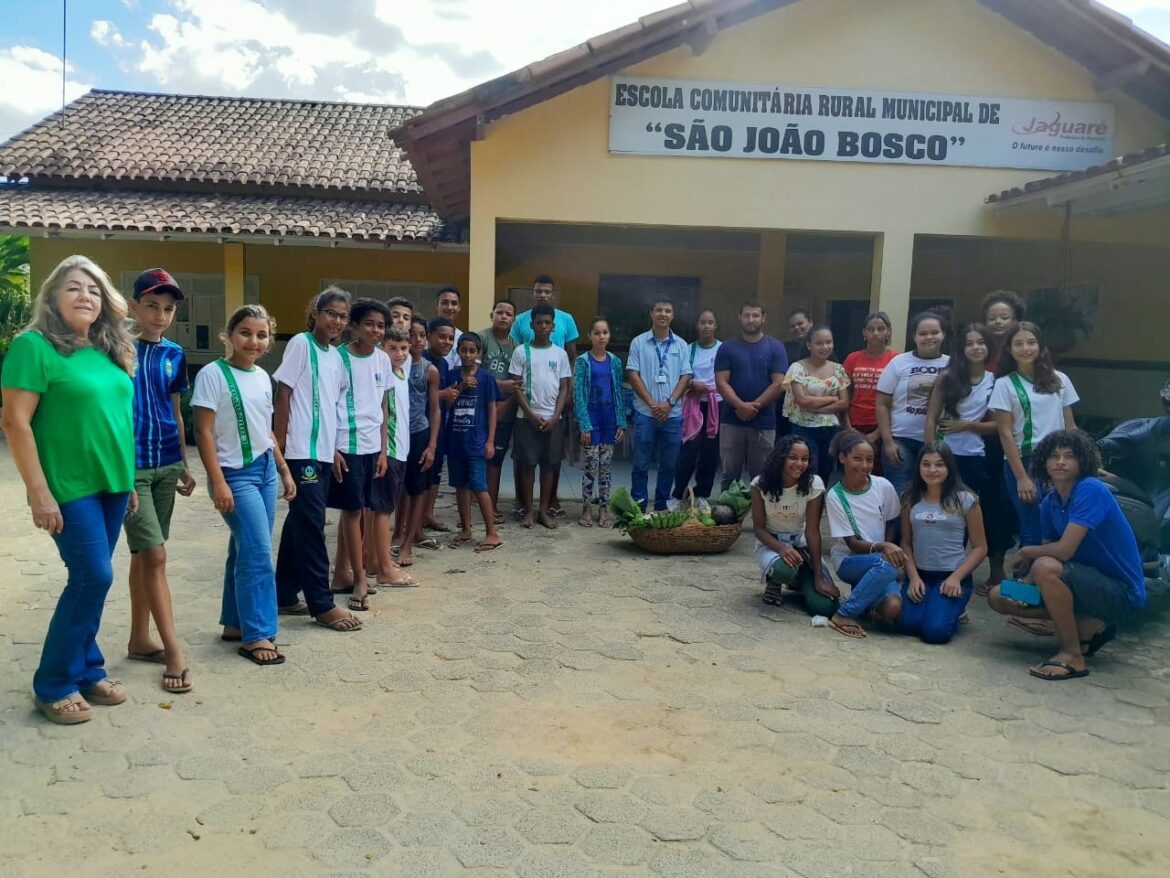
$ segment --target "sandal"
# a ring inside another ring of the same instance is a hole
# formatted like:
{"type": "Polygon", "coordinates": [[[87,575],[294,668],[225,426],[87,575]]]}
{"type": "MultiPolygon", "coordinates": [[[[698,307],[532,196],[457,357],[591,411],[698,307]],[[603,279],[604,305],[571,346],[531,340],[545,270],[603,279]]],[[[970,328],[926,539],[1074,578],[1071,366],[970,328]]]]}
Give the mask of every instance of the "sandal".
{"type": "Polygon", "coordinates": [[[585,528],[593,528],[593,523],[591,517],[586,513],[581,516],[578,521],[578,525],[585,528]]]}
{"type": "Polygon", "coordinates": [[[419,584],[413,577],[408,574],[403,573],[401,579],[386,581],[379,580],[379,584],[383,586],[394,587],[417,587],[419,584]]]}
{"type": "Polygon", "coordinates": [[[1115,638],[1117,634],[1117,629],[1115,625],[1110,625],[1095,634],[1089,639],[1081,642],[1082,653],[1086,657],[1090,657],[1094,655],[1103,647],[1115,638]]]}
{"type": "Polygon", "coordinates": [[[1033,668],[1029,668],[1029,675],[1047,681],[1059,681],[1087,677],[1090,673],[1089,669],[1079,670],[1067,663],[1050,659],[1033,668]],[[1042,672],[1042,669],[1050,667],[1065,670],[1065,674],[1047,674],[1042,672]]]}
{"type": "Polygon", "coordinates": [[[440,549],[440,545],[437,540],[430,538],[426,538],[415,543],[415,547],[431,550],[436,550],[440,549]]]}
{"type": "Polygon", "coordinates": [[[503,541],[492,543],[485,542],[478,543],[474,551],[477,553],[485,553],[493,551],[503,546],[503,541]]]}
{"type": "Polygon", "coordinates": [[[841,634],[847,637],[858,639],[865,638],[867,634],[862,626],[855,621],[850,619],[843,619],[839,622],[835,616],[829,620],[829,627],[841,634]]]}
{"type": "Polygon", "coordinates": [[[84,723],[92,719],[92,710],[84,698],[78,692],[56,702],[44,702],[39,699],[34,698],[34,702],[38,710],[51,722],[62,725],[68,725],[84,723]],[[77,705],[77,709],[68,709],[73,705],[77,705]]]}
{"type": "Polygon", "coordinates": [[[193,685],[188,681],[189,673],[189,668],[184,668],[179,674],[164,673],[162,677],[162,687],[165,692],[179,694],[189,692],[193,689],[193,685]],[[168,681],[177,681],[177,685],[168,685],[168,681]]]}
{"type": "Polygon", "coordinates": [[[240,656],[247,658],[254,663],[261,666],[276,665],[282,664],[286,661],[286,657],[279,652],[275,644],[271,646],[256,646],[249,648],[245,646],[240,646],[237,651],[240,656]],[[262,652],[266,652],[275,653],[274,657],[262,659],[256,655],[262,652]]]}
{"type": "Polygon", "coordinates": [[[106,706],[112,706],[120,704],[127,700],[128,692],[120,681],[107,679],[79,692],[88,703],[106,706]]]}
{"type": "Polygon", "coordinates": [[[314,619],[315,624],[322,626],[331,630],[346,633],[356,631],[361,629],[362,625],[361,621],[354,616],[350,615],[337,618],[330,621],[324,621],[319,618],[314,619]]]}
{"type": "Polygon", "coordinates": [[[143,653],[127,652],[127,659],[134,661],[161,664],[165,663],[166,656],[165,649],[160,649],[149,653],[143,653]]]}
{"type": "Polygon", "coordinates": [[[307,604],[303,601],[299,601],[295,604],[290,606],[278,608],[278,613],[284,615],[304,616],[309,614],[309,610],[307,604]]]}
{"type": "Polygon", "coordinates": [[[456,549],[461,547],[464,544],[472,541],[473,537],[469,536],[457,536],[448,542],[448,547],[452,549],[456,549]]]}
{"type": "Polygon", "coordinates": [[[364,612],[369,610],[368,600],[367,596],[357,597],[359,596],[352,596],[348,602],[348,608],[352,611],[359,611],[364,612]]]}

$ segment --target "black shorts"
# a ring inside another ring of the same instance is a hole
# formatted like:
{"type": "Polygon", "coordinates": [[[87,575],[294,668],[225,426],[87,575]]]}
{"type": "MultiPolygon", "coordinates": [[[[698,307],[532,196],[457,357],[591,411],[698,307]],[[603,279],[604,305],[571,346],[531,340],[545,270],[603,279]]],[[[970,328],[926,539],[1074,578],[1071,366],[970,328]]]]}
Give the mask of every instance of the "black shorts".
{"type": "Polygon", "coordinates": [[[372,486],[378,453],[364,454],[347,454],[343,452],[342,456],[346,462],[347,470],[343,475],[343,480],[339,483],[330,471],[329,476],[329,485],[327,495],[327,507],[347,511],[357,511],[370,508],[372,486]]]}
{"type": "Polygon", "coordinates": [[[497,422],[494,440],[495,453],[489,462],[489,466],[496,468],[502,467],[511,442],[516,418],[497,422]]]}
{"type": "Polygon", "coordinates": [[[403,482],[405,467],[405,462],[390,458],[387,462],[387,471],[382,477],[373,479],[371,485],[370,509],[374,512],[388,514],[394,512],[403,489],[403,482]]]}
{"type": "Polygon", "coordinates": [[[1093,567],[1067,560],[1063,566],[1062,580],[1072,593],[1074,600],[1074,613],[1079,616],[1087,616],[1099,619],[1109,624],[1123,624],[1131,620],[1139,610],[1129,601],[1127,583],[1112,578],[1093,567]]]}
{"type": "Polygon", "coordinates": [[[544,466],[555,467],[561,464],[564,436],[564,429],[559,423],[544,431],[537,430],[528,419],[518,418],[515,423],[513,457],[520,466],[544,466]]]}
{"type": "Polygon", "coordinates": [[[413,497],[426,493],[430,485],[430,470],[420,471],[420,459],[429,442],[429,427],[428,429],[410,433],[410,444],[403,479],[403,488],[406,494],[413,497]]]}

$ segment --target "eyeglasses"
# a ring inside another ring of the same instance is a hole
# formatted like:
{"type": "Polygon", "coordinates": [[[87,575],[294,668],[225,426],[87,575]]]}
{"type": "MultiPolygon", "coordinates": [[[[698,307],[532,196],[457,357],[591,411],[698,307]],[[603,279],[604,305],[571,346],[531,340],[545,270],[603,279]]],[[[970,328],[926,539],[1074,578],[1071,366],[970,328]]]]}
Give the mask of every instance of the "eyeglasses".
{"type": "Polygon", "coordinates": [[[349,317],[348,313],[339,312],[329,309],[323,309],[318,312],[336,321],[348,321],[349,317]]]}

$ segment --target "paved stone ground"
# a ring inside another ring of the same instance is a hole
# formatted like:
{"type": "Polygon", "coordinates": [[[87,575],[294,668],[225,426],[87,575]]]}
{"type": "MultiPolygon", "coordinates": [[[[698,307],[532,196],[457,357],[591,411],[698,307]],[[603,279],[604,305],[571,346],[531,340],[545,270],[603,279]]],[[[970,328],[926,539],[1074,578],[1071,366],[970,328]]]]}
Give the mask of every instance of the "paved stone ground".
{"type": "Polygon", "coordinates": [[[558,532],[505,527],[506,548],[485,557],[466,551],[417,552],[424,588],[378,594],[361,633],[344,636],[291,620],[280,633],[288,664],[256,669],[218,639],[219,580],[227,533],[203,491],[178,505],[170,580],[197,690],[170,697],[159,690],[159,667],[125,661],[127,553],[122,545],[101,636],[112,674],[127,682],[132,700],[77,728],[53,727],[32,712],[29,690],[45,627],[62,583],[62,567],[47,537],[33,530],[7,454],[0,461],[0,667],[0,873],[6,876],[167,874],[269,875],[768,876],[1164,876],[1170,873],[1170,677],[1163,624],[1119,640],[1094,661],[1088,680],[1056,684],[1030,679],[1024,668],[1047,648],[978,605],[972,623],[952,645],[940,649],[878,633],[859,643],[811,626],[800,610],[761,605],[747,535],[726,555],[699,559],[642,557],[616,532],[567,526],[558,532]]]}

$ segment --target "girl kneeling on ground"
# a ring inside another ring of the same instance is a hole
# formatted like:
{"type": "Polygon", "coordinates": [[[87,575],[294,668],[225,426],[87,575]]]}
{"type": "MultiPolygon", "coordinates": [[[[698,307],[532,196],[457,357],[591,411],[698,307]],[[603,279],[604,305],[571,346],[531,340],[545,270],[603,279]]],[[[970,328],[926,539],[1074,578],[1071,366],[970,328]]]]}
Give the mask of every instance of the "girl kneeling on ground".
{"type": "Polygon", "coordinates": [[[972,574],[986,556],[987,550],[982,514],[978,499],[961,481],[954,454],[944,442],[927,442],[917,456],[917,473],[903,498],[902,521],[902,545],[908,582],[902,592],[903,604],[897,623],[900,633],[918,636],[926,643],[943,644],[953,637],[972,594],[972,574]]]}
{"type": "Polygon", "coordinates": [[[810,461],[811,450],[806,439],[789,434],[781,439],[767,460],[763,472],[752,481],[752,515],[754,532],[756,536],[755,555],[765,581],[764,602],[776,606],[781,605],[783,589],[788,588],[803,595],[806,609],[813,615],[833,616],[838,609],[839,591],[822,566],[820,527],[824,487],[821,477],[812,472],[810,461]]]}
{"type": "Polygon", "coordinates": [[[892,484],[883,477],[871,475],[874,458],[874,448],[859,431],[848,430],[837,435],[830,450],[842,469],[842,479],[828,493],[828,509],[831,534],[835,539],[831,555],[839,577],[854,587],[830,620],[830,627],[847,636],[859,638],[867,635],[857,619],[868,612],[878,621],[894,621],[901,612],[902,600],[898,583],[906,560],[903,551],[893,539],[894,523],[900,518],[900,501],[892,484]]]}

